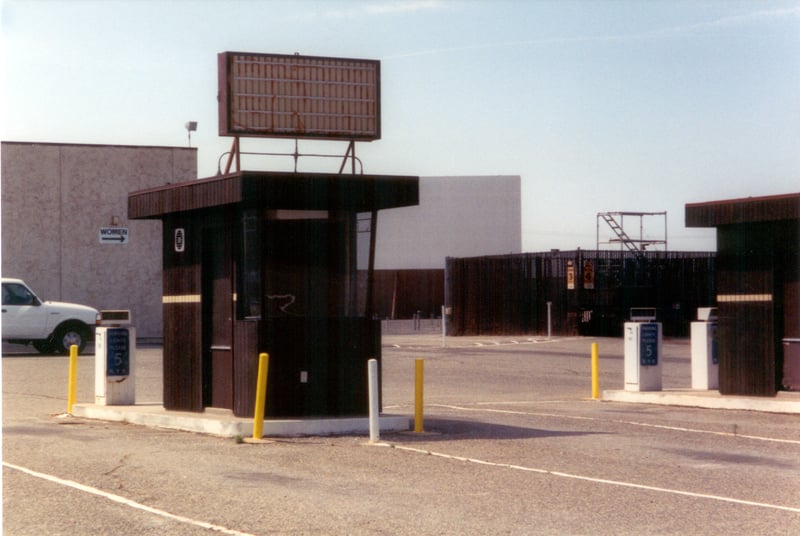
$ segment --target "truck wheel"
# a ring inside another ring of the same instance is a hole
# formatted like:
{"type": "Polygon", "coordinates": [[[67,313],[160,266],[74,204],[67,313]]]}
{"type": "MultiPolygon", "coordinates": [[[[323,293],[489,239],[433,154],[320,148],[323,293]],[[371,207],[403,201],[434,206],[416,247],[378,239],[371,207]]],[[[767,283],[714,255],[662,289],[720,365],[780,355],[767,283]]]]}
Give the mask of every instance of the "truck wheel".
{"type": "Polygon", "coordinates": [[[78,354],[82,353],[87,343],[89,330],[85,325],[76,323],[71,323],[58,327],[53,338],[55,350],[59,353],[65,354],[69,352],[72,345],[78,346],[78,354]]]}

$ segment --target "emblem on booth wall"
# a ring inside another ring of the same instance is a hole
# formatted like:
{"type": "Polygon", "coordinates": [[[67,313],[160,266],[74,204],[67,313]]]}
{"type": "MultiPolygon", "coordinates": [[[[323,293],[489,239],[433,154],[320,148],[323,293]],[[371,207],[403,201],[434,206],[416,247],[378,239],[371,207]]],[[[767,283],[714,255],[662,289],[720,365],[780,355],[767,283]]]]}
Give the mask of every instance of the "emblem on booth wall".
{"type": "Polygon", "coordinates": [[[178,253],[184,252],[185,248],[185,232],[184,228],[176,228],[174,234],[174,251],[178,253]]]}

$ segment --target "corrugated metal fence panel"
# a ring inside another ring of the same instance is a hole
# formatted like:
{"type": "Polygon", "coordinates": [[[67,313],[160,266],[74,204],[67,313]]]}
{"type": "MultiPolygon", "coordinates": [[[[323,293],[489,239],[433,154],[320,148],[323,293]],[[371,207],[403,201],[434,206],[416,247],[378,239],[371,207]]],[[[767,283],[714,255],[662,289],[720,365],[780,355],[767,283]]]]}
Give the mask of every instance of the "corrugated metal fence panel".
{"type": "MultiPolygon", "coordinates": [[[[422,318],[437,317],[441,315],[441,307],[445,304],[444,291],[444,269],[414,269],[412,270],[374,270],[374,300],[375,312],[380,318],[401,319],[411,319],[418,311],[422,318]]],[[[359,296],[366,296],[367,271],[358,271],[359,296]]],[[[364,310],[364,304],[360,303],[360,310],[364,310]]]]}
{"type": "Polygon", "coordinates": [[[451,335],[516,334],[547,334],[548,301],[550,305],[552,334],[565,335],[581,334],[619,336],[630,307],[643,306],[656,307],[666,336],[687,336],[690,322],[695,318],[696,307],[714,305],[714,253],[652,252],[637,256],[628,252],[579,250],[578,251],[523,254],[503,256],[447,259],[446,282],[449,308],[448,330],[451,335]]]}

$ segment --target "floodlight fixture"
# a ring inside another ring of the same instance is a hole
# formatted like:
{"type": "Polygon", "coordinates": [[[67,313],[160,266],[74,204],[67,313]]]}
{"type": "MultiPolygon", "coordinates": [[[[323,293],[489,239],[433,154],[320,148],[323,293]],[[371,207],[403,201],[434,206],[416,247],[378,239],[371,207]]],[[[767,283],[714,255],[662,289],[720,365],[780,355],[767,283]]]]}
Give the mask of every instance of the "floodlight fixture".
{"type": "Polygon", "coordinates": [[[188,144],[190,148],[191,146],[191,132],[192,132],[197,130],[197,122],[195,121],[189,121],[184,124],[188,134],[188,144]]]}

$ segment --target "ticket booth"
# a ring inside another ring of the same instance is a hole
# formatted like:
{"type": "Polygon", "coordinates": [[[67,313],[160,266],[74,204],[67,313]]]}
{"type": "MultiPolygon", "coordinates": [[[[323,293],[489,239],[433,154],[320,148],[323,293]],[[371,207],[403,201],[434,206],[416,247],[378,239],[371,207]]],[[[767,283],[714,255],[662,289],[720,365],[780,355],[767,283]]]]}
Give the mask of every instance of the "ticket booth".
{"type": "Polygon", "coordinates": [[[367,414],[367,359],[381,357],[380,324],[372,315],[372,281],[378,211],[418,204],[418,177],[239,171],[215,177],[129,193],[129,218],[162,220],[163,236],[164,386],[163,400],[165,409],[200,412],[209,407],[231,409],[236,416],[253,416],[259,352],[270,353],[266,416],[337,416],[367,414]]]}
{"type": "Polygon", "coordinates": [[[717,236],[716,280],[718,316],[719,389],[722,394],[772,396],[780,389],[793,389],[793,365],[787,341],[800,337],[800,193],[686,204],[685,214],[687,227],[715,227],[717,236]]]}

